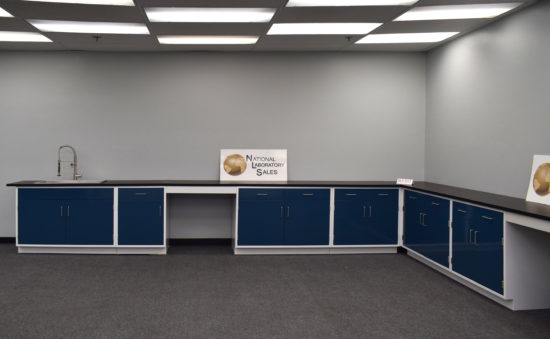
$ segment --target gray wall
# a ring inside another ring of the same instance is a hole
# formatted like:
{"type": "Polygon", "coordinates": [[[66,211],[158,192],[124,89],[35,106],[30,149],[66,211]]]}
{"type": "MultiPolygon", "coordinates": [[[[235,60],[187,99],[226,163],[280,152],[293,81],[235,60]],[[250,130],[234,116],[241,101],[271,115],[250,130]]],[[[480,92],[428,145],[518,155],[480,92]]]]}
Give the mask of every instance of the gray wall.
{"type": "MultiPolygon", "coordinates": [[[[393,54],[361,53],[280,53],[258,54],[236,53],[141,54],[137,53],[22,53],[2,52],[0,58],[0,183],[29,179],[55,178],[58,145],[71,144],[77,149],[84,178],[134,179],[218,179],[219,149],[224,148],[288,148],[290,180],[324,179],[345,180],[393,180],[398,177],[424,179],[425,111],[425,55],[412,53],[393,54]]],[[[14,236],[14,199],[13,188],[0,188],[0,237],[14,236]]]]}
{"type": "Polygon", "coordinates": [[[550,154],[550,1],[542,1],[533,6],[433,51],[428,54],[427,63],[426,180],[524,198],[527,191],[533,154],[550,154]]]}

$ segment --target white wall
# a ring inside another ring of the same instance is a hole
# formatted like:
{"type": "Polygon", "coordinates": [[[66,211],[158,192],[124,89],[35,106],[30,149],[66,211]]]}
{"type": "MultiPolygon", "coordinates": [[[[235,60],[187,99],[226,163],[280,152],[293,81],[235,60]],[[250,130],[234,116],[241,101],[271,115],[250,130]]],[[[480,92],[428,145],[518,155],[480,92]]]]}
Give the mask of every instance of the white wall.
{"type": "MultiPolygon", "coordinates": [[[[1,52],[0,60],[0,183],[22,180],[55,178],[58,146],[69,143],[77,149],[80,167],[85,178],[124,179],[218,179],[219,149],[224,148],[288,148],[290,180],[393,180],[397,177],[424,179],[425,98],[425,55],[413,53],[165,53],[1,52]]],[[[0,191],[0,237],[14,236],[14,189],[3,187],[0,191]]],[[[67,177],[71,171],[64,169],[67,177]]]]}
{"type": "Polygon", "coordinates": [[[430,52],[427,61],[426,180],[439,183],[469,188],[524,198],[528,188],[533,154],[550,154],[550,1],[541,1],[533,6],[430,52]]]}

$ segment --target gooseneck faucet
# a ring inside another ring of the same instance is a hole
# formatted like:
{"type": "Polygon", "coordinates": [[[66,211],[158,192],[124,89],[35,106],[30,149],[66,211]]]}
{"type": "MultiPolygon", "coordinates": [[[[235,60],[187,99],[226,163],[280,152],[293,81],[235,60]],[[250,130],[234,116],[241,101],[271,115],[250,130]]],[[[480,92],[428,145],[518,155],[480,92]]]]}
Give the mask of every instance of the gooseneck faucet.
{"type": "Polygon", "coordinates": [[[81,177],[81,175],[77,173],[77,155],[76,151],[73,146],[67,145],[63,145],[59,147],[58,152],[58,171],[57,176],[61,176],[61,150],[64,148],[69,148],[73,153],[73,160],[70,165],[73,169],[73,180],[76,180],[81,177]]]}

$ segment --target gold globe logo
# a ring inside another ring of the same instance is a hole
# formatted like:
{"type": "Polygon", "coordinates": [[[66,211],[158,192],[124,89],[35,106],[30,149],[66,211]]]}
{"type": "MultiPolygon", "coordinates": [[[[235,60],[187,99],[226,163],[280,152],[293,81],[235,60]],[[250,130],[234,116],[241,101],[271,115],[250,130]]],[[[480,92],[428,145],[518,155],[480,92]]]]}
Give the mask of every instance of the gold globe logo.
{"type": "Polygon", "coordinates": [[[538,167],[534,175],[533,183],[533,187],[536,193],[540,196],[546,196],[550,191],[550,163],[544,163],[538,167]]]}
{"type": "Polygon", "coordinates": [[[246,164],[245,158],[239,154],[230,154],[232,155],[228,155],[224,161],[224,169],[226,173],[233,176],[237,176],[241,174],[245,171],[247,165],[246,164]]]}

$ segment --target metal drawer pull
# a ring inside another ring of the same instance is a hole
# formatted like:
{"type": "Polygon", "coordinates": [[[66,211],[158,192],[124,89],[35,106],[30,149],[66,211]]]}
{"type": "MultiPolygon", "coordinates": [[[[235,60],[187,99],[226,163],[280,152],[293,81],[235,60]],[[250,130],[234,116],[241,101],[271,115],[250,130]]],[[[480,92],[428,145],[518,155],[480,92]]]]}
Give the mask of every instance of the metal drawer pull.
{"type": "Polygon", "coordinates": [[[389,196],[389,194],[385,193],[379,193],[378,196],[389,196]]]}
{"type": "Polygon", "coordinates": [[[457,209],[457,211],[463,213],[467,213],[467,211],[461,209],[457,209]]]}
{"type": "Polygon", "coordinates": [[[349,196],[357,196],[357,194],[353,193],[347,193],[344,195],[349,196]]]}
{"type": "Polygon", "coordinates": [[[372,206],[369,205],[369,217],[372,217],[372,206]]]}
{"type": "Polygon", "coordinates": [[[433,205],[439,206],[441,204],[434,202],[432,202],[432,206],[433,205]]]}
{"type": "Polygon", "coordinates": [[[363,206],[363,217],[366,217],[366,206],[363,206]]]}
{"type": "Polygon", "coordinates": [[[267,196],[270,194],[264,193],[257,193],[256,196],[267,196]]]}
{"type": "Polygon", "coordinates": [[[416,200],[418,198],[414,196],[409,196],[409,200],[410,199],[416,200]]]}
{"type": "Polygon", "coordinates": [[[135,193],[135,195],[142,196],[144,196],[148,194],[143,192],[142,192],[139,192],[135,193]]]}
{"type": "Polygon", "coordinates": [[[281,206],[281,218],[284,217],[284,208],[285,207],[281,206]]]}
{"type": "Polygon", "coordinates": [[[162,215],[162,205],[159,205],[159,217],[163,216],[162,215]]]}
{"type": "Polygon", "coordinates": [[[314,196],[314,193],[302,193],[303,196],[314,196]]]}
{"type": "Polygon", "coordinates": [[[67,209],[67,217],[71,216],[70,215],[70,207],[68,204],[67,209]]]}
{"type": "Polygon", "coordinates": [[[287,206],[287,217],[291,216],[290,215],[290,206],[287,206]]]}
{"type": "Polygon", "coordinates": [[[60,216],[63,216],[63,206],[60,206],[60,216]]]}
{"type": "Polygon", "coordinates": [[[472,241],[472,232],[475,230],[471,229],[470,228],[469,235],[469,242],[471,245],[472,241]]]}
{"type": "Polygon", "coordinates": [[[477,233],[478,235],[479,231],[474,231],[474,245],[477,246],[478,246],[477,239],[477,233]]]}
{"type": "Polygon", "coordinates": [[[493,218],[491,217],[487,217],[489,216],[482,215],[482,218],[489,220],[493,220],[493,218]]]}

